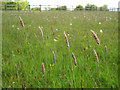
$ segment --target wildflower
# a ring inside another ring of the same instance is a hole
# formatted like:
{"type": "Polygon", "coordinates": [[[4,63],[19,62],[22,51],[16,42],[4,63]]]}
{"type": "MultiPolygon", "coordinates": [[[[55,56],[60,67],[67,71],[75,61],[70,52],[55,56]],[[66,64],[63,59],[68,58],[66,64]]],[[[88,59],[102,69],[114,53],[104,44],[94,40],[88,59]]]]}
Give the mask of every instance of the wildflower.
{"type": "Polygon", "coordinates": [[[12,83],[15,84],[15,82],[12,83]]]}
{"type": "Polygon", "coordinates": [[[88,47],[86,47],[86,50],[88,50],[88,47]]]}
{"type": "Polygon", "coordinates": [[[55,30],[58,31],[58,29],[55,30]]]}
{"type": "Polygon", "coordinates": [[[16,29],[19,30],[19,28],[16,29]]]}
{"type": "Polygon", "coordinates": [[[60,35],[57,36],[60,37],[60,35]]]}
{"type": "Polygon", "coordinates": [[[100,30],[101,33],[104,31],[100,30]]]}
{"type": "Polygon", "coordinates": [[[70,27],[72,24],[73,23],[70,23],[70,27]]]}
{"type": "Polygon", "coordinates": [[[14,27],[14,25],[11,26],[14,27]]]}
{"type": "Polygon", "coordinates": [[[70,35],[69,33],[68,36],[70,35]]]}
{"type": "Polygon", "coordinates": [[[55,42],[59,41],[55,39],[54,39],[55,42]]]}
{"type": "Polygon", "coordinates": [[[54,65],[55,64],[50,64],[50,67],[53,67],[54,65]]]}
{"type": "Polygon", "coordinates": [[[101,22],[98,23],[101,24],[101,22]]]}

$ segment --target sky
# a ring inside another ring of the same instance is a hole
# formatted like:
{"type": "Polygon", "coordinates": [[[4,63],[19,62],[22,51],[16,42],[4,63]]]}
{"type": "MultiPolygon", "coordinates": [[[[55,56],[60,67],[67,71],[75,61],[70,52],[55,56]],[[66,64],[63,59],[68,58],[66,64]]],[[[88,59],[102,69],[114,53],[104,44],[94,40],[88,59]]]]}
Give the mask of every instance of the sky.
{"type": "Polygon", "coordinates": [[[118,3],[120,0],[26,0],[28,1],[30,5],[63,5],[70,6],[74,6],[74,7],[78,5],[81,5],[85,7],[85,5],[89,3],[89,4],[93,4],[99,7],[105,5],[103,4],[107,4],[109,8],[114,8],[112,7],[118,8],[118,3]]]}

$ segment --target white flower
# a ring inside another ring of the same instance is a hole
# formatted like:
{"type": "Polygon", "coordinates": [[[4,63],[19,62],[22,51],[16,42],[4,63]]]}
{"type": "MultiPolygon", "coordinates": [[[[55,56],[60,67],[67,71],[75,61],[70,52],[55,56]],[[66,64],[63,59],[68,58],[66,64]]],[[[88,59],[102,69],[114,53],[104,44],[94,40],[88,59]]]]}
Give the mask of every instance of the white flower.
{"type": "Polygon", "coordinates": [[[15,82],[12,83],[15,84],[15,82]]]}
{"type": "Polygon", "coordinates": [[[68,35],[69,37],[69,34],[68,35]]]}
{"type": "Polygon", "coordinates": [[[101,24],[101,22],[98,23],[101,24]]]}
{"type": "Polygon", "coordinates": [[[69,24],[72,25],[72,23],[69,24]]]}
{"type": "Polygon", "coordinates": [[[84,18],[86,17],[85,15],[84,18]]]}
{"type": "Polygon", "coordinates": [[[101,33],[104,31],[100,30],[101,33]]]}
{"type": "Polygon", "coordinates": [[[19,30],[19,28],[16,29],[19,30]]]}
{"type": "Polygon", "coordinates": [[[55,38],[54,41],[57,41],[55,38]]]}
{"type": "Polygon", "coordinates": [[[76,19],[76,17],[73,18],[76,19]]]}
{"type": "Polygon", "coordinates": [[[14,25],[11,26],[14,27],[14,25]]]}
{"type": "Polygon", "coordinates": [[[58,31],[58,29],[55,30],[58,31]]]}
{"type": "Polygon", "coordinates": [[[13,54],[13,51],[12,52],[13,54]]]}

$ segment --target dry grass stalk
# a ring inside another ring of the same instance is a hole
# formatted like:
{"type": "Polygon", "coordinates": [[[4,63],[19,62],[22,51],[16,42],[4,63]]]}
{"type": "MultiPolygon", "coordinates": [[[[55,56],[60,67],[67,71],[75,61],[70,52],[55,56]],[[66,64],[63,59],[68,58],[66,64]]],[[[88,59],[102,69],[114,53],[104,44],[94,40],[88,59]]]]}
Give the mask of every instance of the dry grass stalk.
{"type": "Polygon", "coordinates": [[[74,61],[75,67],[77,64],[76,59],[74,55],[74,53],[72,53],[72,56],[74,61]]]}
{"type": "Polygon", "coordinates": [[[20,22],[22,27],[24,27],[24,23],[21,17],[19,15],[20,22]]]}
{"type": "Polygon", "coordinates": [[[44,62],[43,64],[42,62],[42,72],[44,75],[45,71],[44,62]]]}
{"type": "Polygon", "coordinates": [[[95,58],[97,62],[98,64],[99,62],[98,57],[96,51],[94,49],[95,58]]]}
{"type": "Polygon", "coordinates": [[[98,45],[100,45],[100,40],[99,39],[93,30],[91,30],[92,34],[98,45]]]}
{"type": "Polygon", "coordinates": [[[41,34],[42,38],[43,36],[43,32],[40,26],[39,27],[41,34]]]}
{"type": "Polygon", "coordinates": [[[107,55],[107,46],[105,44],[105,52],[107,55]]]}
{"type": "Polygon", "coordinates": [[[55,52],[53,50],[53,59],[55,65],[55,52]]]}
{"type": "Polygon", "coordinates": [[[70,47],[67,36],[64,30],[64,34],[67,46],[70,47]]]}

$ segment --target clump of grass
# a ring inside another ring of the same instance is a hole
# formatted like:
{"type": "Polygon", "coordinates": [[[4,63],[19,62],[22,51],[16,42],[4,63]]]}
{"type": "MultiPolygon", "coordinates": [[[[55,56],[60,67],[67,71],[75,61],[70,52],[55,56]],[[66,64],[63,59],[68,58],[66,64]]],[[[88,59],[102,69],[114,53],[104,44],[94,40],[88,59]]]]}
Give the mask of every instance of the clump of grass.
{"type": "Polygon", "coordinates": [[[24,27],[24,23],[21,17],[19,15],[20,22],[22,27],[24,27]]]}
{"type": "Polygon", "coordinates": [[[100,40],[99,39],[93,30],[89,30],[92,32],[93,36],[96,41],[97,44],[100,45],[100,40]]]}

